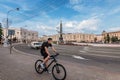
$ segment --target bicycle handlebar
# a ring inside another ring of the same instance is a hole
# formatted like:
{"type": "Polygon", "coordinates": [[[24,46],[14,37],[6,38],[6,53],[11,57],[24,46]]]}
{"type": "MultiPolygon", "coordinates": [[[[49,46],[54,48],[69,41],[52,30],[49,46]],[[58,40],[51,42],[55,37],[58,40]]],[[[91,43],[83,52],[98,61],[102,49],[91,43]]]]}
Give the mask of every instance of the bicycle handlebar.
{"type": "Polygon", "coordinates": [[[56,57],[60,54],[58,53],[54,54],[56,55],[52,55],[49,57],[54,58],[56,57]]]}

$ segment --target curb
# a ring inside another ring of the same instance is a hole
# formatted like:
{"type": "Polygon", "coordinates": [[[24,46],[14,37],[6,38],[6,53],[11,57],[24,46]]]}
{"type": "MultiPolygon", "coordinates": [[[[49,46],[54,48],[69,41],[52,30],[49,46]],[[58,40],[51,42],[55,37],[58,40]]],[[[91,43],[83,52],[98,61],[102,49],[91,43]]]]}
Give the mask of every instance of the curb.
{"type": "Polygon", "coordinates": [[[26,53],[19,50],[15,49],[14,45],[12,49],[14,49],[12,50],[16,52],[27,56],[36,57],[40,58],[40,56],[31,54],[26,53]]]}

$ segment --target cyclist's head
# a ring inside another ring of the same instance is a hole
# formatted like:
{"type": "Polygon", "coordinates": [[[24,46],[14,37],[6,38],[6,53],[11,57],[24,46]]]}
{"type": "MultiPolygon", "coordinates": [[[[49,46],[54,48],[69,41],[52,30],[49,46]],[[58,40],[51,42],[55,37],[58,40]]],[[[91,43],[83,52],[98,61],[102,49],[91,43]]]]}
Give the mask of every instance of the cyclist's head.
{"type": "Polygon", "coordinates": [[[52,43],[52,38],[48,38],[48,43],[52,43]]]}

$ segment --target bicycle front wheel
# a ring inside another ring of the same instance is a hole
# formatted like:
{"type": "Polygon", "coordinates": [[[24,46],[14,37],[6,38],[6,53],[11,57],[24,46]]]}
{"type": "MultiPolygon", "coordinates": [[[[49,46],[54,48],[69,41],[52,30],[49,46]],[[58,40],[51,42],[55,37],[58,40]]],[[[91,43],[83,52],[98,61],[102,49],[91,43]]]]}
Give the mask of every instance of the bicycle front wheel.
{"type": "Polygon", "coordinates": [[[52,69],[52,74],[55,79],[56,80],[65,80],[66,76],[66,71],[63,65],[59,64],[55,64],[52,69]]]}
{"type": "Polygon", "coordinates": [[[35,69],[37,73],[42,74],[44,70],[42,69],[40,65],[43,61],[41,60],[37,60],[35,63],[35,69]]]}

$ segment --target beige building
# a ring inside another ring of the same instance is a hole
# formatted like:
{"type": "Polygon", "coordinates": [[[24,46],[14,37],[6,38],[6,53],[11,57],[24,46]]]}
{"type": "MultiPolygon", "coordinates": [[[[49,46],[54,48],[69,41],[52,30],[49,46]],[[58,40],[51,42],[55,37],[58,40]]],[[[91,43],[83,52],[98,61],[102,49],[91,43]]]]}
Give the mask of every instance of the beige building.
{"type": "Polygon", "coordinates": [[[25,42],[38,41],[38,32],[36,31],[32,31],[22,28],[10,28],[9,27],[8,32],[5,31],[7,31],[4,27],[3,32],[3,34],[5,38],[6,34],[9,34],[7,35],[9,40],[11,37],[10,35],[12,34],[12,38],[13,38],[17,37],[15,38],[20,42],[25,42]]]}
{"type": "Polygon", "coordinates": [[[101,35],[96,35],[96,41],[94,40],[96,42],[102,42],[103,44],[103,39],[102,41],[103,36],[100,34],[101,35]]]}
{"type": "Polygon", "coordinates": [[[115,38],[115,36],[118,37],[119,41],[120,39],[120,31],[109,32],[103,31],[102,34],[102,40],[105,41],[104,39],[107,35],[107,33],[110,37],[111,39],[114,35],[115,38]]]}
{"type": "MultiPolygon", "coordinates": [[[[66,33],[68,34],[63,34],[63,38],[64,42],[94,42],[94,38],[97,36],[93,34],[89,34],[77,33],[66,33]]],[[[44,36],[39,38],[40,41],[44,41],[47,40],[48,37],[50,37],[54,39],[52,40],[56,42],[59,41],[59,34],[55,34],[57,35],[44,36]]]]}

